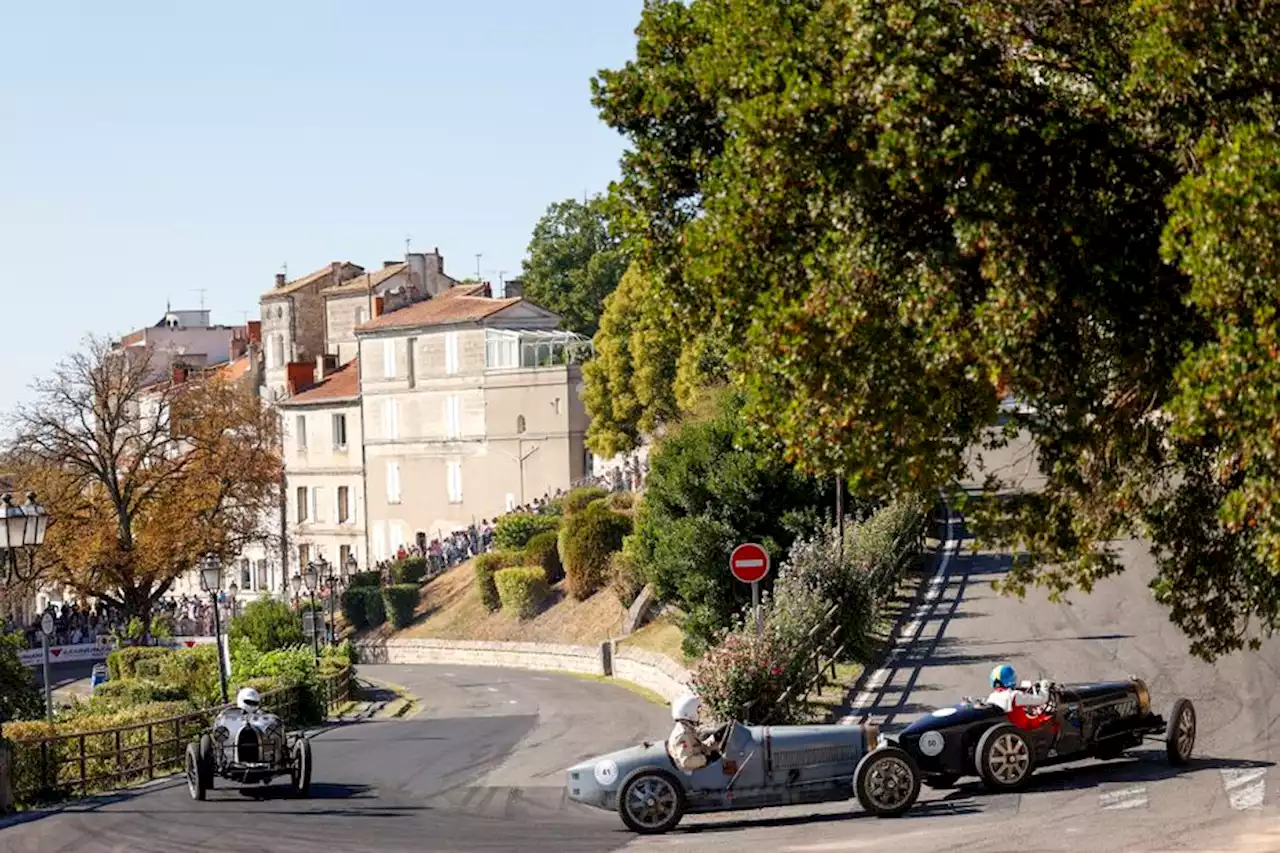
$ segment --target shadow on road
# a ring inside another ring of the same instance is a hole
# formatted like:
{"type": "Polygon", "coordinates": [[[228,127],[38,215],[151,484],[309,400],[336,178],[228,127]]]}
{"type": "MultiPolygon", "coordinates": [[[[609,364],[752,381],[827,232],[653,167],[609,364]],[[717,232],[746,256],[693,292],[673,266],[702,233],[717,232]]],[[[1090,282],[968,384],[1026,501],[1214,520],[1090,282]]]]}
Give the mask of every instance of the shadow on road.
{"type": "Polygon", "coordinates": [[[1085,790],[1107,784],[1129,782],[1142,783],[1159,781],[1212,770],[1264,768],[1274,766],[1274,762],[1266,761],[1194,756],[1187,766],[1173,766],[1166,760],[1164,751],[1145,750],[1130,753],[1124,758],[1111,761],[1047,768],[1036,772],[1027,791],[1085,790]]]}
{"type": "MultiPolygon", "coordinates": [[[[860,809],[855,805],[849,812],[824,814],[784,816],[763,818],[729,819],[713,823],[697,824],[679,827],[673,834],[691,835],[765,828],[775,828],[839,822],[864,819],[876,820],[874,815],[860,809]]],[[[979,813],[982,809],[945,801],[918,802],[902,817],[907,818],[924,818],[979,813]]]]}
{"type": "Polygon", "coordinates": [[[361,784],[313,783],[308,798],[298,798],[287,785],[271,785],[255,787],[243,787],[238,790],[241,795],[257,800],[326,800],[371,799],[376,798],[372,786],[361,784]]]}

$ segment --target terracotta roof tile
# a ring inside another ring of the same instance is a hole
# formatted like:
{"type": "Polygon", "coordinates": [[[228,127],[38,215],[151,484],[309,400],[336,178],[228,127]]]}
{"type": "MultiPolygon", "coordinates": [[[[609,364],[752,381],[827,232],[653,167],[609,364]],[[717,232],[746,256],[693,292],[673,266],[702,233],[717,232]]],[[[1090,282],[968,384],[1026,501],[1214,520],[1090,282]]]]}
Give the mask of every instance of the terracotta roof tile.
{"type": "Polygon", "coordinates": [[[355,400],[359,395],[359,380],[358,359],[354,359],[329,374],[318,383],[300,393],[279,402],[279,406],[286,406],[355,400]]]}
{"type": "Polygon", "coordinates": [[[215,366],[211,369],[214,377],[230,382],[234,382],[248,375],[251,365],[251,356],[247,354],[235,360],[215,366]]]}
{"type": "Polygon", "coordinates": [[[372,273],[366,273],[341,284],[326,288],[321,291],[322,296],[336,296],[365,293],[370,291],[388,279],[404,271],[408,265],[404,263],[399,263],[378,270],[372,273]]]}
{"type": "Polygon", "coordinates": [[[478,321],[522,301],[519,297],[498,299],[477,295],[485,291],[487,286],[482,284],[456,286],[434,298],[407,306],[376,318],[357,327],[357,331],[368,331],[399,328],[410,328],[478,321]]]}
{"type": "MultiPolygon", "coordinates": [[[[300,278],[296,279],[262,294],[263,299],[288,295],[303,289],[330,274],[333,265],[327,265],[300,278]]],[[[342,270],[351,267],[362,270],[363,268],[349,262],[340,262],[342,270]]]]}

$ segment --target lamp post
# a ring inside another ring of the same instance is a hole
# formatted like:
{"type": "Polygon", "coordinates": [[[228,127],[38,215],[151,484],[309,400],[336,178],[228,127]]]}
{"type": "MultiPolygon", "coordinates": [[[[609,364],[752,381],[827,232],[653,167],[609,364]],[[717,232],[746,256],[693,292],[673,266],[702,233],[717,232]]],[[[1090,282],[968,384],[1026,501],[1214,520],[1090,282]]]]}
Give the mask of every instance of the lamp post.
{"type": "MultiPolygon", "coordinates": [[[[36,577],[35,557],[37,549],[43,545],[49,518],[46,509],[36,502],[35,492],[27,492],[27,503],[15,507],[12,503],[12,494],[0,494],[0,588],[29,582],[36,577]],[[27,558],[27,570],[25,575],[19,565],[18,550],[25,550],[27,558]]],[[[52,627],[50,620],[43,620],[41,629],[44,692],[47,719],[53,721],[49,651],[49,637],[52,627]]]]}
{"type": "MultiPolygon", "coordinates": [[[[303,581],[309,594],[311,609],[312,632],[314,656],[318,663],[319,657],[319,650],[318,631],[316,627],[316,612],[315,593],[320,575],[315,562],[308,562],[303,577],[303,581]]],[[[323,564],[323,557],[319,558],[323,564]]]]}
{"type": "Polygon", "coordinates": [[[354,556],[350,554],[345,562],[341,562],[336,566],[337,572],[329,571],[325,580],[329,593],[329,611],[330,645],[336,645],[336,618],[337,596],[345,587],[349,572],[356,564],[354,556]]]}
{"type": "Polygon", "coordinates": [[[200,576],[201,588],[211,596],[214,619],[215,645],[217,650],[218,666],[222,701],[224,705],[229,703],[227,684],[227,667],[223,655],[218,596],[222,576],[223,568],[218,557],[211,553],[202,560],[200,568],[200,576]]]}

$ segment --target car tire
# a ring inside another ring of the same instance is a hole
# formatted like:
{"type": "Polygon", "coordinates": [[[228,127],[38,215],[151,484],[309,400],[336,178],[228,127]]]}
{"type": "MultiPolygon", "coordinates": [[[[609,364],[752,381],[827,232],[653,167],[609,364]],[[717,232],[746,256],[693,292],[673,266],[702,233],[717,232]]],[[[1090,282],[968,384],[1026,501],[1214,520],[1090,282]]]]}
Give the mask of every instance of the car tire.
{"type": "Polygon", "coordinates": [[[185,774],[190,796],[194,801],[205,801],[207,794],[207,788],[204,782],[204,776],[198,744],[190,743],[186,749],[185,758],[185,774]]]}
{"type": "Polygon", "coordinates": [[[630,776],[619,790],[617,808],[620,818],[627,828],[639,834],[662,834],[674,829],[682,819],[686,806],[684,788],[681,782],[671,774],[661,770],[650,769],[639,771],[630,776]]]}
{"type": "Polygon", "coordinates": [[[300,797],[308,797],[310,792],[312,769],[312,754],[309,740],[302,736],[295,745],[293,752],[293,766],[291,770],[291,787],[294,794],[300,797]]]}
{"type": "Polygon", "coordinates": [[[211,791],[214,787],[214,767],[213,742],[210,734],[203,734],[200,739],[198,749],[200,764],[203,775],[205,788],[211,791]]]}
{"type": "Polygon", "coordinates": [[[960,777],[954,774],[932,774],[924,777],[922,781],[925,786],[935,790],[946,790],[955,788],[960,777]]]}
{"type": "Polygon", "coordinates": [[[899,747],[888,746],[874,750],[866,755],[859,761],[854,774],[854,787],[857,798],[864,810],[879,817],[897,817],[906,812],[918,798],[922,781],[918,766],[913,758],[899,747]]]}
{"type": "Polygon", "coordinates": [[[1170,763],[1176,766],[1185,766],[1190,762],[1195,744],[1197,729],[1197,721],[1195,709],[1191,701],[1185,698],[1180,698],[1174,702],[1168,717],[1165,736],[1167,757],[1170,763]]]}
{"type": "Polygon", "coordinates": [[[1033,745],[1025,733],[1010,724],[1004,723],[993,727],[985,732],[978,742],[975,755],[978,774],[988,789],[995,792],[1009,792],[1021,790],[1028,784],[1035,770],[1035,754],[1033,745]]]}

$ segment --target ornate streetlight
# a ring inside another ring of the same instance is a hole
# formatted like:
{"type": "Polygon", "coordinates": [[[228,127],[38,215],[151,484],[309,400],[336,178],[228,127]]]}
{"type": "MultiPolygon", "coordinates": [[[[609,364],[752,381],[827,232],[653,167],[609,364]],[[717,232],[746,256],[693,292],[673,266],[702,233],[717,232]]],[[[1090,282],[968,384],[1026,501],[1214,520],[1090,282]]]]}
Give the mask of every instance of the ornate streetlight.
{"type": "MultiPolygon", "coordinates": [[[[319,661],[319,651],[318,630],[316,624],[317,609],[315,599],[315,592],[321,575],[315,562],[309,562],[305,569],[303,580],[309,595],[311,607],[312,634],[314,655],[317,662],[319,661]]],[[[321,565],[327,565],[321,556],[320,557],[321,565]]]]}
{"type": "Polygon", "coordinates": [[[217,652],[218,666],[222,701],[224,705],[229,703],[227,683],[227,674],[223,654],[218,596],[223,572],[223,567],[217,555],[210,553],[205,556],[200,565],[200,581],[202,590],[210,594],[214,618],[215,644],[217,652]]]}
{"type": "Polygon", "coordinates": [[[27,503],[19,506],[12,505],[12,495],[7,493],[0,496],[0,559],[4,560],[0,568],[0,580],[5,586],[32,581],[36,576],[35,558],[36,549],[43,545],[49,517],[45,508],[36,502],[35,492],[27,492],[27,503]],[[24,574],[19,564],[18,550],[26,550],[28,571],[24,574]]]}
{"type": "MultiPolygon", "coordinates": [[[[331,566],[324,581],[329,589],[329,609],[330,645],[336,645],[336,618],[337,596],[345,588],[349,572],[353,573],[357,564],[354,555],[349,555],[346,561],[337,565],[337,574],[333,572],[331,566]]],[[[328,565],[322,558],[322,564],[328,565]]]]}

